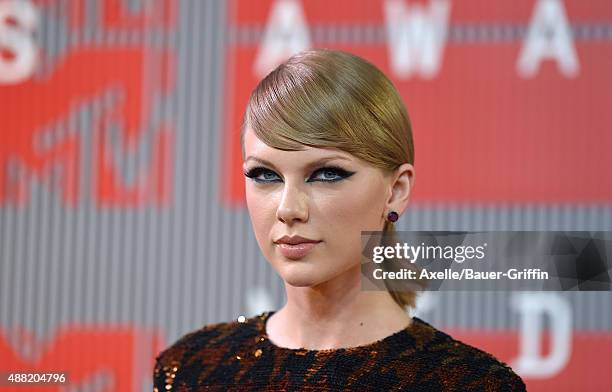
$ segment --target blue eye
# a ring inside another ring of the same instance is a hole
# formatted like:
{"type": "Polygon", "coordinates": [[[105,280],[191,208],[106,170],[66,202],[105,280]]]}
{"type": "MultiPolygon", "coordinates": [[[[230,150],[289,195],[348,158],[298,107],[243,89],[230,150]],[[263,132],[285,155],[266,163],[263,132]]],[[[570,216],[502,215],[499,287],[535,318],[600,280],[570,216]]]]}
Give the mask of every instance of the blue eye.
{"type": "Polygon", "coordinates": [[[252,179],[257,182],[266,183],[273,182],[277,182],[274,177],[278,177],[273,171],[266,169],[262,167],[256,167],[243,174],[247,177],[252,179]],[[259,176],[263,174],[263,178],[259,176]]]}
{"type": "MultiPolygon", "coordinates": [[[[338,167],[332,167],[330,166],[321,168],[315,171],[311,177],[307,182],[338,182],[353,175],[356,172],[350,172],[338,167]]],[[[255,167],[244,173],[245,176],[259,183],[269,183],[282,182],[282,179],[274,172],[263,167],[255,167]]]]}
{"type": "MultiPolygon", "coordinates": [[[[353,172],[348,172],[342,169],[335,167],[326,167],[319,169],[312,174],[318,174],[319,172],[323,176],[318,176],[319,180],[314,181],[331,182],[336,182],[348,177],[355,173],[353,172]]],[[[318,177],[313,175],[313,177],[318,177]]]]}

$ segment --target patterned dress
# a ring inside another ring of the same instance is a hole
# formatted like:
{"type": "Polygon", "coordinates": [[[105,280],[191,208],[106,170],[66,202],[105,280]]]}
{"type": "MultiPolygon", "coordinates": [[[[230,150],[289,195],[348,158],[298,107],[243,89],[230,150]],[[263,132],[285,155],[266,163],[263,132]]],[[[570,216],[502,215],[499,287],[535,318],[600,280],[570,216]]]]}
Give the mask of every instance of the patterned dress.
{"type": "Polygon", "coordinates": [[[267,338],[265,324],[273,312],[267,312],[241,322],[221,323],[207,326],[186,335],[158,355],[154,371],[154,391],[398,391],[525,391],[525,384],[508,366],[487,353],[458,341],[415,316],[408,327],[374,343],[358,347],[324,350],[291,349],[278,347],[267,338]]]}

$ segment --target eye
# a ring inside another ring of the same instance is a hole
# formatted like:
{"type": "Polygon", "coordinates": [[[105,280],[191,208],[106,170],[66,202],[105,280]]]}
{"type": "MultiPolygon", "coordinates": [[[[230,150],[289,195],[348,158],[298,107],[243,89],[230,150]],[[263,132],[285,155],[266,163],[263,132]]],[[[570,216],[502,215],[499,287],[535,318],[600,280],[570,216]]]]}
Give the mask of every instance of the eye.
{"type": "Polygon", "coordinates": [[[276,182],[280,182],[275,179],[281,179],[274,172],[268,169],[261,167],[255,167],[244,173],[245,176],[257,182],[265,183],[276,182]]]}
{"type": "MultiPolygon", "coordinates": [[[[307,182],[337,182],[349,177],[356,172],[350,172],[338,167],[328,166],[315,170],[307,182]]],[[[282,182],[282,179],[273,171],[263,167],[255,167],[244,173],[245,176],[259,183],[271,183],[282,182]]]]}
{"type": "Polygon", "coordinates": [[[349,172],[345,170],[338,167],[329,166],[325,167],[319,169],[314,172],[312,178],[319,178],[312,181],[331,182],[337,182],[349,177],[355,173],[353,172],[349,172]]]}

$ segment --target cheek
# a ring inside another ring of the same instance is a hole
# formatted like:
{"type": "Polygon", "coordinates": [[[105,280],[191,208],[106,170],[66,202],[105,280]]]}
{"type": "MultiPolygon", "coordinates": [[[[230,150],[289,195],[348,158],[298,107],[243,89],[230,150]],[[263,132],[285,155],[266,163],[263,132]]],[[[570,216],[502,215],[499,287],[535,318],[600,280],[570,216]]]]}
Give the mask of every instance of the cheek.
{"type": "Polygon", "coordinates": [[[273,199],[269,194],[250,189],[247,185],[246,194],[246,201],[249,214],[256,238],[261,245],[262,245],[271,240],[269,236],[275,215],[275,209],[273,203],[273,199]]]}
{"type": "Polygon", "coordinates": [[[321,211],[333,232],[345,236],[360,236],[360,231],[365,231],[382,230],[379,226],[384,202],[382,192],[376,192],[373,188],[362,187],[358,189],[348,189],[341,194],[337,194],[334,198],[321,205],[321,211]]]}
{"type": "Polygon", "coordinates": [[[384,194],[371,188],[363,187],[356,189],[346,188],[346,192],[339,193],[319,204],[319,211],[327,239],[329,240],[328,247],[335,256],[346,255],[346,259],[353,260],[361,254],[361,232],[382,230],[381,219],[384,202],[384,194]]]}

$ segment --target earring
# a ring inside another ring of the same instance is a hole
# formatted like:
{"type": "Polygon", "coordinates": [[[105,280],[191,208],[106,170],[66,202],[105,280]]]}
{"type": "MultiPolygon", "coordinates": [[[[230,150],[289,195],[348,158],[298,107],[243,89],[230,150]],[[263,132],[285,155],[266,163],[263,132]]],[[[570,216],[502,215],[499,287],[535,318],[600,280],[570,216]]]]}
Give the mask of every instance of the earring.
{"type": "Polygon", "coordinates": [[[395,211],[391,211],[387,216],[387,219],[391,222],[395,222],[397,221],[399,217],[397,213],[395,211]]]}

